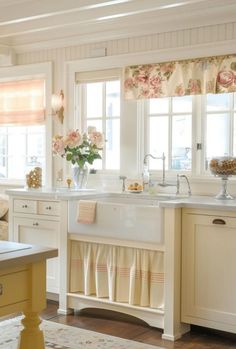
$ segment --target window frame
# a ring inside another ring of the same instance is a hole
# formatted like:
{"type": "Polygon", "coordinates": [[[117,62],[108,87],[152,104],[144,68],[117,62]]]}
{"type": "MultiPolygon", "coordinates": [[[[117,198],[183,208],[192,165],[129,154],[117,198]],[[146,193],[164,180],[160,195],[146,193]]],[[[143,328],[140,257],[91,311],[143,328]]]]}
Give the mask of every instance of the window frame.
{"type": "MultiPolygon", "coordinates": [[[[229,110],[222,109],[220,112],[211,111],[213,112],[207,112],[207,95],[194,95],[192,101],[192,168],[190,171],[170,169],[171,159],[171,152],[169,152],[169,160],[168,158],[169,165],[166,171],[167,175],[171,177],[177,173],[185,174],[193,178],[213,178],[209,170],[205,170],[205,161],[207,160],[206,151],[207,114],[228,113],[229,115],[229,148],[231,157],[233,153],[233,146],[236,142],[233,138],[235,117],[236,117],[236,106],[234,102],[236,99],[236,93],[231,93],[229,105],[229,110]],[[201,145],[201,149],[197,149],[197,144],[201,145]]],[[[140,102],[143,103],[143,114],[142,116],[144,120],[144,145],[145,153],[148,153],[149,134],[148,133],[148,122],[149,116],[148,112],[149,108],[147,99],[140,102]]],[[[171,137],[172,133],[172,125],[170,121],[168,134],[169,135],[168,148],[171,149],[172,141],[171,137]]],[[[162,170],[155,170],[151,169],[150,172],[154,175],[160,176],[162,170]]],[[[170,110],[170,114],[162,113],[168,116],[168,121],[173,116],[170,110]]]]}
{"type": "MultiPolygon", "coordinates": [[[[34,79],[41,78],[45,80],[45,145],[45,187],[52,187],[52,149],[51,145],[52,133],[51,101],[52,89],[52,62],[47,62],[45,63],[41,63],[35,64],[14,66],[1,68],[1,75],[0,82],[12,81],[25,79],[34,79]]],[[[19,179],[18,180],[6,178],[0,178],[0,185],[15,186],[25,186],[25,180],[19,179]]]]}

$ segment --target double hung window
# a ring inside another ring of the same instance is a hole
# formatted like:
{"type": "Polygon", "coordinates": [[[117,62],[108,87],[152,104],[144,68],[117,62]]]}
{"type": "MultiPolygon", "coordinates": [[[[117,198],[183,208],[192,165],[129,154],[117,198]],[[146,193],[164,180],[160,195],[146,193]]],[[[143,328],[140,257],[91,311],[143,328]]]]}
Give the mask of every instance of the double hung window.
{"type": "Polygon", "coordinates": [[[79,73],[77,76],[77,80],[78,112],[78,118],[83,131],[85,131],[90,126],[96,127],[97,131],[104,133],[106,141],[105,146],[102,152],[102,160],[95,160],[93,164],[95,169],[110,170],[118,170],[120,166],[120,79],[119,74],[116,70],[100,71],[95,78],[93,73],[79,73]]]}

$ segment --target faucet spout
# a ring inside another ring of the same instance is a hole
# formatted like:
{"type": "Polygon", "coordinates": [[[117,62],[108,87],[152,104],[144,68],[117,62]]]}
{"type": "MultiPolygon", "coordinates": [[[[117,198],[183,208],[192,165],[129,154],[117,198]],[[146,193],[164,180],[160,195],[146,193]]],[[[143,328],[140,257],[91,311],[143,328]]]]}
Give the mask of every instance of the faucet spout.
{"type": "Polygon", "coordinates": [[[161,160],[162,160],[162,183],[159,185],[166,186],[165,179],[165,160],[166,158],[164,152],[161,157],[156,157],[149,153],[144,156],[143,164],[144,166],[143,174],[143,178],[144,186],[148,185],[150,176],[148,167],[147,162],[148,157],[150,157],[154,159],[161,160]]]}
{"type": "Polygon", "coordinates": [[[191,196],[192,194],[189,180],[187,176],[183,174],[184,175],[179,175],[178,173],[177,178],[177,189],[176,194],[178,195],[180,192],[180,178],[184,178],[187,184],[188,188],[188,195],[191,196]]]}

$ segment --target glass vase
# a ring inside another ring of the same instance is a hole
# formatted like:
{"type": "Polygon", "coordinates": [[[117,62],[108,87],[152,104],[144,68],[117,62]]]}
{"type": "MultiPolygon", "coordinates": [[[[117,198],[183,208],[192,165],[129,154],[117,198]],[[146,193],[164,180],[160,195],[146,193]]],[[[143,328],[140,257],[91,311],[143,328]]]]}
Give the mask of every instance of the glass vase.
{"type": "Polygon", "coordinates": [[[86,188],[88,177],[88,168],[85,164],[83,167],[81,167],[77,165],[73,165],[72,168],[72,177],[75,189],[81,189],[86,188]]]}

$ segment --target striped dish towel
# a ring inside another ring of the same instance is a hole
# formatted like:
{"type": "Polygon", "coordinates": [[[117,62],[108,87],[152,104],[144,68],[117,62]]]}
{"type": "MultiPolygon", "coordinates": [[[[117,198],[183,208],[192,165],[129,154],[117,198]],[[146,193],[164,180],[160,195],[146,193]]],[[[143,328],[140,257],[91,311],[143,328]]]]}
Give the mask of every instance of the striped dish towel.
{"type": "Polygon", "coordinates": [[[96,215],[96,201],[82,200],[81,199],[78,203],[77,208],[77,212],[76,221],[77,223],[86,224],[90,224],[94,223],[96,215]]]}

